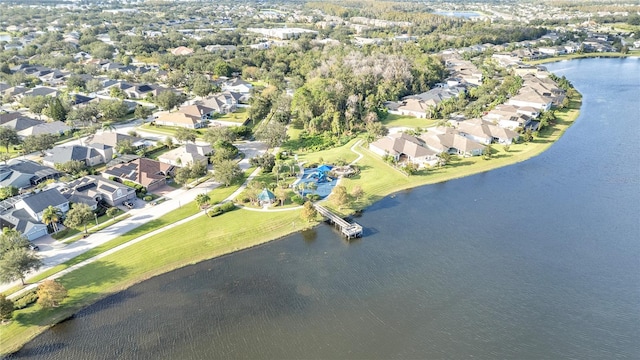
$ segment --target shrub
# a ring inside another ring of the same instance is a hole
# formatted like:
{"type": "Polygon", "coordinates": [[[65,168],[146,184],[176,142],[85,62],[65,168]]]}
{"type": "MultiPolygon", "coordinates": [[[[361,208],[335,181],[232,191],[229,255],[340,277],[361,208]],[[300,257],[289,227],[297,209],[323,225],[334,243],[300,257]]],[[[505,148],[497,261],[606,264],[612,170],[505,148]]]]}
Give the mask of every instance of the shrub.
{"type": "Polygon", "coordinates": [[[295,203],[299,205],[302,205],[304,202],[304,198],[303,198],[299,195],[295,194],[297,195],[292,196],[291,200],[295,203]]]}
{"type": "Polygon", "coordinates": [[[148,202],[149,201],[153,200],[153,197],[149,195],[146,196],[145,197],[144,195],[143,200],[148,202]]]}
{"type": "Polygon", "coordinates": [[[230,201],[225,203],[221,205],[220,204],[220,208],[224,211],[222,212],[227,212],[232,211],[236,208],[235,204],[232,202],[230,201]]]}
{"type": "Polygon", "coordinates": [[[215,207],[208,211],[208,216],[213,217],[223,214],[224,212],[221,208],[220,206],[215,206],[215,207]]]}
{"type": "Polygon", "coordinates": [[[307,195],[307,198],[312,201],[315,201],[320,200],[320,195],[316,194],[311,194],[307,195]]]}
{"type": "Polygon", "coordinates": [[[14,308],[15,310],[19,310],[27,307],[33,304],[38,300],[38,296],[36,290],[32,290],[23,294],[20,298],[14,300],[14,308]]]}

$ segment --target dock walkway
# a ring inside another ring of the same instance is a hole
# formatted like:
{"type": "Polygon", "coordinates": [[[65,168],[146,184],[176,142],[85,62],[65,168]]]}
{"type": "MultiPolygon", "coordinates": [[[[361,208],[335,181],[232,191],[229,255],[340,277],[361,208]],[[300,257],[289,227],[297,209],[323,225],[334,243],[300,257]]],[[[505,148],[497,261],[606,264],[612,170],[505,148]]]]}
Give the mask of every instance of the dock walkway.
{"type": "Polygon", "coordinates": [[[350,223],[328,209],[316,203],[313,203],[315,208],[322,216],[326,218],[335,225],[340,228],[341,232],[349,239],[354,238],[361,237],[363,233],[363,229],[362,226],[356,223],[350,223]]]}

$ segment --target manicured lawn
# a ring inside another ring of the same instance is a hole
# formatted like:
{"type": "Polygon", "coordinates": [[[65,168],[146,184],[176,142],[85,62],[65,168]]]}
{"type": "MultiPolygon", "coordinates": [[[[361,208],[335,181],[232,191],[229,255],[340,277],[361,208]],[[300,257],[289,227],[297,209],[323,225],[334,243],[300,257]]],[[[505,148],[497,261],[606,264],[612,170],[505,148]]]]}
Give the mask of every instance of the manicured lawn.
{"type": "Polygon", "coordinates": [[[340,159],[348,163],[356,159],[358,155],[350,151],[351,146],[356,143],[359,139],[353,139],[346,144],[340,147],[316,152],[308,153],[298,153],[299,161],[304,161],[308,164],[313,163],[322,164],[320,163],[333,164],[340,159]]]}
{"type": "Polygon", "coordinates": [[[222,115],[216,115],[214,119],[211,121],[217,121],[215,120],[223,121],[234,122],[239,124],[240,125],[245,122],[248,117],[248,108],[237,108],[237,110],[231,113],[229,113],[222,115]]]}
{"type": "Polygon", "coordinates": [[[414,128],[418,127],[423,128],[437,125],[438,120],[417,118],[412,116],[400,115],[392,114],[388,114],[386,118],[380,122],[388,127],[405,127],[414,128]]]}

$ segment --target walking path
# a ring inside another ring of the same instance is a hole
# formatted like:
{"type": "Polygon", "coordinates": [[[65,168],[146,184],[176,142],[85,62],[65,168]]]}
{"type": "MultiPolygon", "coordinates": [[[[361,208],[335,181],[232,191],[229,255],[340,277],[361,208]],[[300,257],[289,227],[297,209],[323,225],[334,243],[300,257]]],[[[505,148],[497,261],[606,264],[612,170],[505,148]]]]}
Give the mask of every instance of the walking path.
{"type": "MultiPolygon", "coordinates": [[[[123,234],[167,213],[180,207],[182,203],[187,203],[193,201],[197,195],[203,191],[207,192],[212,190],[218,185],[210,180],[190,190],[178,189],[165,196],[169,200],[155,206],[138,210],[134,209],[130,213],[135,213],[131,218],[122,221],[93,234],[89,237],[64,246],[64,251],[60,250],[61,245],[53,245],[55,254],[46,258],[43,267],[38,271],[29,276],[34,276],[44,272],[93,248],[114,239],[123,234]]],[[[104,252],[52,275],[41,281],[58,278],[72,271],[160,233],[167,230],[183,224],[205,214],[205,212],[199,212],[191,216],[160,228],[104,252]]],[[[261,169],[257,167],[238,189],[223,201],[231,201],[244,191],[248,184],[260,173],[261,169]]],[[[32,283],[7,297],[15,298],[28,291],[35,289],[39,283],[32,283]]],[[[302,206],[283,209],[256,209],[244,207],[240,209],[254,211],[265,211],[270,212],[299,210],[302,206]]],[[[364,156],[354,149],[363,141],[359,140],[349,149],[359,156],[349,164],[353,165],[364,156]]],[[[18,282],[0,285],[0,292],[18,285],[18,282]]]]}

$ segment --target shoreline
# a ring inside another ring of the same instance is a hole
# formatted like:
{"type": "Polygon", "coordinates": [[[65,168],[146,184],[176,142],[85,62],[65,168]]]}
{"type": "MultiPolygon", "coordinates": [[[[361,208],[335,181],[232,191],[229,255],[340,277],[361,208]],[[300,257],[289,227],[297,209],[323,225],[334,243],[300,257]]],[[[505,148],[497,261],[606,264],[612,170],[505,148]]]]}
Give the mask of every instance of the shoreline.
{"type": "Polygon", "coordinates": [[[532,65],[539,65],[549,63],[572,60],[576,59],[597,58],[619,58],[636,57],[640,57],[640,50],[634,50],[625,54],[618,52],[601,52],[603,53],[596,52],[577,54],[577,53],[551,57],[543,59],[524,61],[526,63],[532,65]]]}
{"type": "MultiPolygon", "coordinates": [[[[60,279],[70,292],[62,307],[50,310],[40,310],[38,306],[31,306],[17,314],[11,324],[0,327],[0,336],[3,340],[0,356],[16,352],[29,341],[56,324],[74,316],[77,312],[101,300],[141,282],[183,267],[258,247],[292,234],[317,226],[320,222],[307,224],[299,220],[298,211],[257,213],[239,209],[213,219],[223,219],[228,222],[241,220],[244,230],[233,235],[217,229],[206,229],[214,220],[208,217],[202,217],[177,227],[176,236],[171,237],[172,230],[154,236],[119,252],[108,256],[94,263],[74,271],[72,279],[64,276],[60,279]],[[195,251],[182,242],[178,244],[171,242],[168,248],[156,245],[150,250],[150,241],[183,237],[187,232],[196,238],[202,230],[208,237],[193,243],[203,247],[205,251],[195,251]],[[83,280],[82,274],[95,272],[98,266],[105,266],[110,270],[124,265],[120,278],[112,279],[110,271],[105,271],[107,279],[91,277],[83,280]],[[165,256],[166,262],[154,267],[141,259],[151,257],[154,253],[165,256]],[[245,226],[253,216],[257,219],[253,226],[245,226]],[[206,252],[206,246],[212,248],[210,252],[206,252]],[[95,284],[87,284],[88,280],[95,284]]],[[[346,209],[346,216],[359,211],[366,211],[367,207],[387,196],[404,190],[460,178],[485,172],[524,161],[539,155],[553,145],[579,117],[583,96],[576,91],[577,97],[572,99],[572,106],[563,111],[563,119],[549,129],[550,133],[545,135],[545,140],[532,145],[530,151],[524,151],[529,144],[523,146],[522,154],[505,152],[506,159],[474,160],[475,164],[458,168],[446,167],[428,172],[425,176],[414,176],[394,185],[379,188],[367,194],[365,199],[357,201],[346,209]]],[[[357,151],[364,153],[364,162],[381,163],[388,167],[379,157],[372,154],[368,149],[358,145],[357,151]]],[[[346,185],[349,189],[363,181],[346,179],[346,185]]],[[[312,154],[305,154],[306,158],[323,156],[323,151],[312,154]]],[[[345,146],[348,152],[353,145],[351,141],[345,146]]],[[[361,176],[369,181],[369,177],[361,176]]]]}

